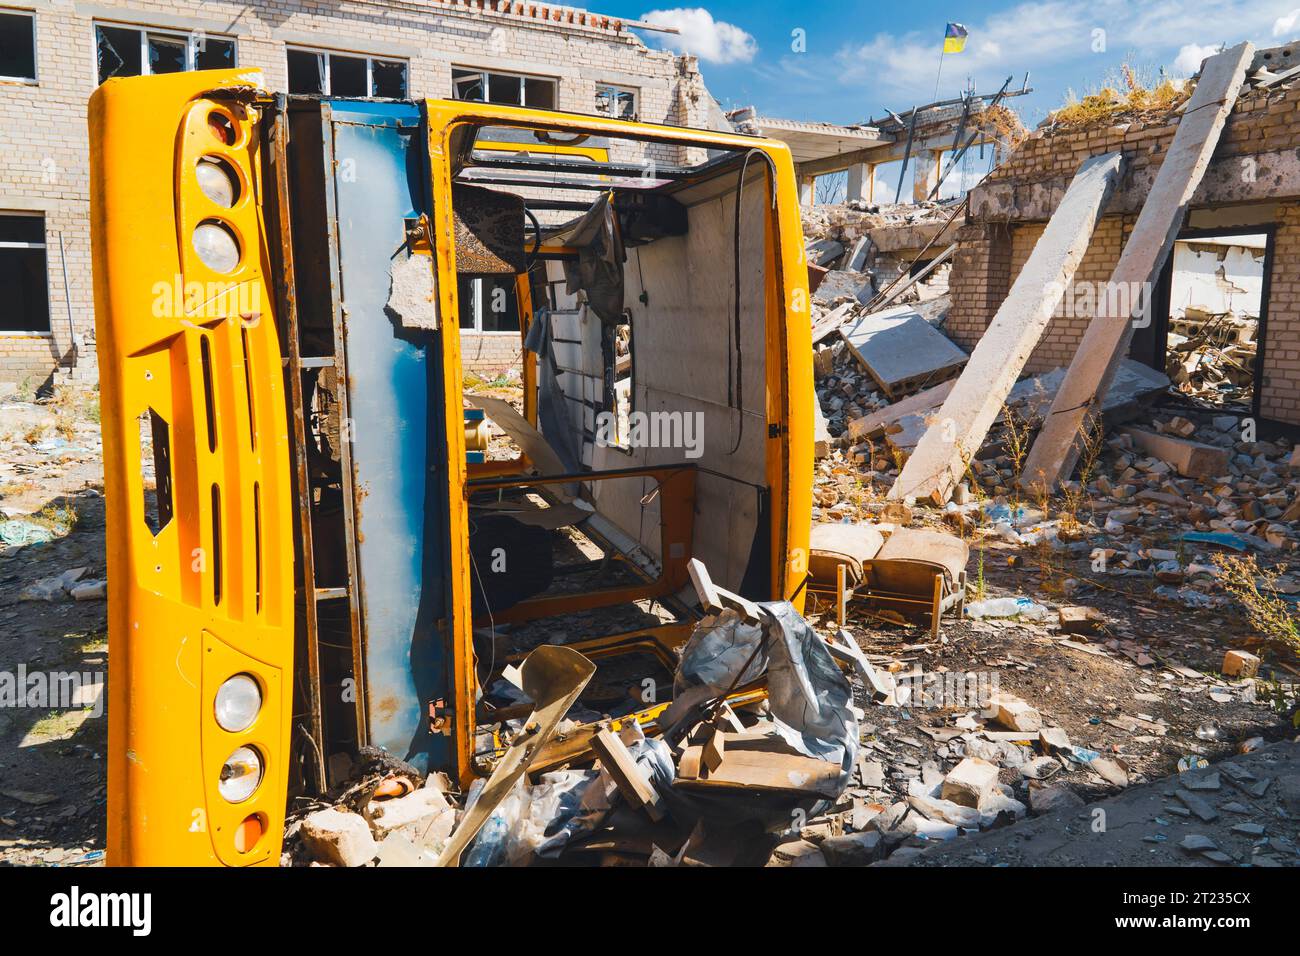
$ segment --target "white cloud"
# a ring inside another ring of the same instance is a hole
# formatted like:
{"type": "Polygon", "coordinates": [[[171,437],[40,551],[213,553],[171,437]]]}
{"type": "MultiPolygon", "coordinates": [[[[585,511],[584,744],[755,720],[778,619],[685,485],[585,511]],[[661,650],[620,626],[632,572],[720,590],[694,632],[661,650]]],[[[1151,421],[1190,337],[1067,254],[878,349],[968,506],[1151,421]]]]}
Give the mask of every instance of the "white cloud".
{"type": "MultiPolygon", "coordinates": [[[[1076,47],[1086,48],[1091,22],[1088,7],[1078,0],[1032,0],[993,15],[982,23],[968,23],[971,40],[964,52],[946,57],[942,74],[948,79],[939,95],[952,95],[968,73],[977,79],[980,90],[999,87],[1007,75],[1062,60],[1076,47]]],[[[872,82],[888,92],[927,96],[933,90],[943,35],[931,33],[911,32],[901,36],[880,33],[864,43],[843,47],[836,55],[842,81],[854,84],[872,82]]]]}
{"type": "Polygon", "coordinates": [[[1221,51],[1223,46],[1217,45],[1203,46],[1193,43],[1181,47],[1172,65],[1172,71],[1179,76],[1190,77],[1198,71],[1204,59],[1221,51]]]}
{"type": "Polygon", "coordinates": [[[656,34],[655,39],[662,47],[680,52],[693,54],[706,61],[716,63],[751,62],[759,49],[753,35],[730,23],[715,20],[710,12],[703,8],[674,8],[650,11],[641,18],[646,22],[677,28],[679,34],[656,34]]]}
{"type": "MultiPolygon", "coordinates": [[[[1135,66],[1166,63],[1178,56],[1178,72],[1193,73],[1213,47],[1171,42],[1171,38],[1201,38],[1210,42],[1224,40],[1231,44],[1250,38],[1258,46],[1269,37],[1300,29],[1300,8],[1288,15],[1296,0],[1024,0],[991,13],[982,21],[967,21],[970,39],[965,52],[945,58],[940,96],[953,96],[969,74],[983,93],[997,89],[1009,74],[1016,86],[1026,70],[1034,76],[1057,75],[1064,66],[1081,78],[1100,83],[1116,60],[1127,60],[1135,66]]],[[[868,86],[878,95],[914,100],[928,97],[934,89],[942,37],[932,30],[898,35],[883,33],[840,47],[834,58],[841,80],[849,86],[868,86]]]]}

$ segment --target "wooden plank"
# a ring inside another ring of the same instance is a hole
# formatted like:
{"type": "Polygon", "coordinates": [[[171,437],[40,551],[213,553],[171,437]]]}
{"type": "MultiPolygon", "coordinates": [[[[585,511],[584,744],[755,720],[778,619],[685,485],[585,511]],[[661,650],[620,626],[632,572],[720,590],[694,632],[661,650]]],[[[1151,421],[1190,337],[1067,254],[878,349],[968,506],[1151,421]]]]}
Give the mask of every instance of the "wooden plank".
{"type": "Polygon", "coordinates": [[[630,804],[643,810],[655,823],[663,820],[666,814],[659,794],[620,739],[607,729],[602,729],[592,737],[591,744],[603,767],[614,780],[620,792],[630,804]]]}
{"type": "Polygon", "coordinates": [[[890,500],[927,497],[939,504],[945,503],[966,467],[966,460],[977,452],[1060,301],[1085,252],[1098,218],[1118,180],[1123,157],[1117,151],[1085,161],[978,345],[938,415],[938,422],[927,430],[889,492],[890,500]]]}
{"type": "MultiPolygon", "coordinates": [[[[1110,278],[1110,290],[1149,290],[1165,263],[1184,222],[1188,206],[1212,158],[1226,120],[1238,97],[1254,48],[1247,41],[1207,60],[1120,258],[1110,278]]],[[[1071,474],[1081,451],[1080,437],[1088,431],[1089,421],[1109,388],[1119,362],[1128,351],[1135,326],[1133,318],[1141,304],[1132,295],[1100,295],[1097,310],[1077,349],[1043,427],[1030,450],[1019,480],[1022,486],[1054,489],[1071,474]],[[1128,299],[1129,310],[1121,307],[1122,299],[1128,299]]]]}
{"type": "Polygon", "coordinates": [[[702,746],[687,747],[679,763],[678,776],[674,785],[688,788],[738,790],[801,795],[827,795],[836,789],[841,770],[838,764],[790,752],[788,746],[777,737],[754,742],[738,739],[746,735],[725,734],[725,752],[717,767],[709,769],[702,746]]]}

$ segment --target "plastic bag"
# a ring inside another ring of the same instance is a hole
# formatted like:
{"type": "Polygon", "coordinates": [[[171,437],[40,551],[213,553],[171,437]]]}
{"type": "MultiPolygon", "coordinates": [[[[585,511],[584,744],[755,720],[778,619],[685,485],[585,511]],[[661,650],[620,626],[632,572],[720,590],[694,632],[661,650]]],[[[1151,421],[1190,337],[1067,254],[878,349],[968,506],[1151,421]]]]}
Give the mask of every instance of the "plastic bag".
{"type": "Polygon", "coordinates": [[[1034,602],[1026,597],[1012,598],[1008,597],[991,599],[970,603],[965,606],[965,612],[968,617],[976,619],[991,618],[1006,618],[1021,617],[1026,619],[1039,621],[1048,619],[1052,614],[1047,608],[1034,602]]]}

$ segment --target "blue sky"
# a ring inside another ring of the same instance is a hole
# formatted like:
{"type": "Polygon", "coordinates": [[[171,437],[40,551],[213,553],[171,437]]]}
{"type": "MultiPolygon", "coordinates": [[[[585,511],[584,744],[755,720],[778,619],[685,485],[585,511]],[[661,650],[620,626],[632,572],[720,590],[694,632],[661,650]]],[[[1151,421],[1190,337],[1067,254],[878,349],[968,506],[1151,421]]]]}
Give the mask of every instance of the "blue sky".
{"type": "Polygon", "coordinates": [[[1126,62],[1151,78],[1163,67],[1171,76],[1184,76],[1219,45],[1249,39],[1258,46],[1278,45],[1300,36],[1300,0],[945,0],[908,0],[902,4],[841,0],[783,4],[769,0],[715,0],[706,4],[621,0],[590,0],[589,7],[601,13],[680,25],[681,37],[646,32],[642,35],[649,45],[674,47],[698,54],[708,87],[726,108],[753,104],[768,116],[847,123],[883,116],[886,108],[899,111],[933,98],[944,26],[951,19],[967,26],[969,38],[965,52],[944,58],[939,98],[956,96],[970,78],[979,90],[993,92],[1013,73],[1017,88],[1027,70],[1035,94],[1013,101],[1030,127],[1066,99],[1067,91],[1094,92],[1126,62]]]}

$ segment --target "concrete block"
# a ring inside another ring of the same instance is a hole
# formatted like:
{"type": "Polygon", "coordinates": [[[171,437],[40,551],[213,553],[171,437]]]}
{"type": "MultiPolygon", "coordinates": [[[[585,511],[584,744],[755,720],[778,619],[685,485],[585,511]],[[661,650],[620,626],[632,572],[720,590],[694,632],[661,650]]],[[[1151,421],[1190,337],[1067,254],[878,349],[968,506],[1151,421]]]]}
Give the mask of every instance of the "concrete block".
{"type": "Polygon", "coordinates": [[[392,832],[399,832],[418,846],[433,847],[444,842],[454,828],[455,812],[441,792],[434,788],[425,787],[404,796],[370,803],[371,822],[376,838],[382,840],[392,832]]]}
{"type": "Polygon", "coordinates": [[[1222,666],[1222,673],[1227,676],[1245,678],[1256,676],[1261,662],[1259,657],[1251,653],[1240,650],[1230,650],[1226,653],[1222,666]]]}
{"type": "Polygon", "coordinates": [[[991,699],[989,709],[994,712],[994,721],[1011,730],[1024,732],[1030,735],[1038,734],[1042,727],[1042,718],[1038,711],[1022,699],[1010,694],[997,694],[991,699]]]}
{"type": "Polygon", "coordinates": [[[977,757],[966,757],[947,776],[942,785],[941,798],[963,806],[978,809],[997,792],[999,768],[994,764],[977,757]]]}
{"type": "Polygon", "coordinates": [[[314,813],[304,819],[300,832],[303,845],[315,860],[337,866],[352,867],[365,865],[373,859],[379,849],[365,820],[360,815],[331,807],[314,813]]]}
{"type": "Polygon", "coordinates": [[[1230,451],[1226,449],[1189,440],[1136,428],[1124,428],[1122,433],[1129,436],[1137,448],[1168,464],[1184,477],[1203,478],[1219,476],[1227,473],[1230,451]]]}

